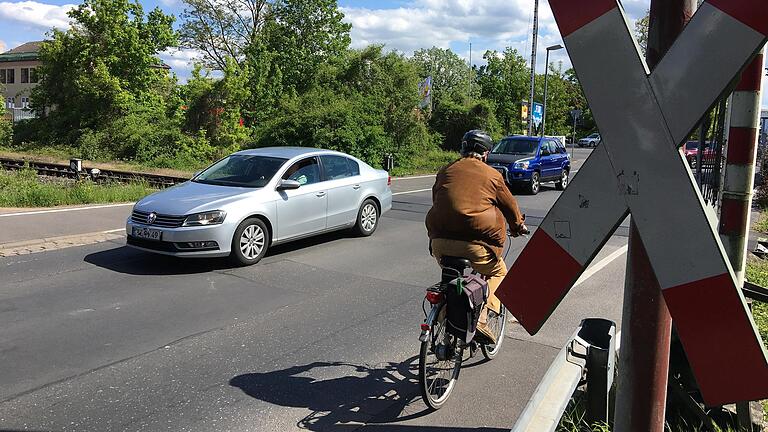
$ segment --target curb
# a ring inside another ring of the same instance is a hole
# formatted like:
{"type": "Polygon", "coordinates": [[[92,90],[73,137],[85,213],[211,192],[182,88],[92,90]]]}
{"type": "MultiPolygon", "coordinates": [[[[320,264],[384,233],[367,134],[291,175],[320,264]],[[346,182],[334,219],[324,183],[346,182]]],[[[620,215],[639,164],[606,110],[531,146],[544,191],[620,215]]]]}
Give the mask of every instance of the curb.
{"type": "Polygon", "coordinates": [[[26,255],[63,249],[67,248],[87,245],[109,241],[124,238],[123,229],[114,230],[90,233],[44,238],[3,244],[0,244],[0,258],[26,255]]]}

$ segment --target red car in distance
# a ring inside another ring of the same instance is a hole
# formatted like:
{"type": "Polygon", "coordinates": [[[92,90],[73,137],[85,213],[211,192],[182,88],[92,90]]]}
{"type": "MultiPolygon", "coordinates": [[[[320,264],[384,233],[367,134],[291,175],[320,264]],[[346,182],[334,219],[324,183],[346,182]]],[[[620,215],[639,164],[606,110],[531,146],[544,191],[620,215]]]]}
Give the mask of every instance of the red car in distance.
{"type": "MultiPolygon", "coordinates": [[[[697,161],[700,141],[687,141],[682,148],[683,153],[691,169],[695,169],[697,165],[697,161]]],[[[712,148],[712,143],[708,141],[705,144],[704,151],[702,155],[702,166],[714,165],[715,157],[715,153],[712,148]]]]}

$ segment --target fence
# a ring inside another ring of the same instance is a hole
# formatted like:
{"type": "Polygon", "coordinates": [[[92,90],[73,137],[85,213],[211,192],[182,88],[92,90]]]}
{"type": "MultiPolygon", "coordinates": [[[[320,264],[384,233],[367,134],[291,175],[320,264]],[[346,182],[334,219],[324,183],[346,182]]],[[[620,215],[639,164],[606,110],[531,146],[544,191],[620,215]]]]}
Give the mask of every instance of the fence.
{"type": "Polygon", "coordinates": [[[28,108],[6,108],[8,114],[11,120],[15,123],[22,120],[32,119],[37,117],[33,111],[28,108]]]}

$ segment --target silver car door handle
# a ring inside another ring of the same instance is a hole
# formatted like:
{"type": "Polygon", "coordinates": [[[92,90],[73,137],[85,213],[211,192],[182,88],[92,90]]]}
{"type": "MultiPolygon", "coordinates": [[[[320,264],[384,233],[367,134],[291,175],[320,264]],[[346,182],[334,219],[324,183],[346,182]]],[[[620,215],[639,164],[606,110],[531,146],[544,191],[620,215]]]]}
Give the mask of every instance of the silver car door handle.
{"type": "Polygon", "coordinates": [[[316,193],[316,196],[319,197],[324,197],[326,194],[326,192],[322,191],[324,192],[320,192],[316,193]]]}
{"type": "Polygon", "coordinates": [[[355,185],[354,184],[353,189],[357,190],[360,189],[361,186],[359,185],[355,185]]]}

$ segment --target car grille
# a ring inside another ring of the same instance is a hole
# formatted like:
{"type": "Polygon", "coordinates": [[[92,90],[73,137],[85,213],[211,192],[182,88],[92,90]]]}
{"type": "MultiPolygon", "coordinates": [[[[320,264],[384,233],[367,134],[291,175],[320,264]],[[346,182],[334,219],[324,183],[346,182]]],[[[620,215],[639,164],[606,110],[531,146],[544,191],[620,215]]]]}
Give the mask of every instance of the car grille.
{"type": "Polygon", "coordinates": [[[499,172],[505,180],[506,179],[508,178],[508,170],[506,167],[500,166],[493,166],[493,168],[499,172]]]}
{"type": "Polygon", "coordinates": [[[174,243],[159,241],[153,241],[149,240],[141,239],[128,235],[127,238],[127,244],[148,249],[157,251],[172,252],[178,252],[179,250],[174,243]]]}
{"type": "Polygon", "coordinates": [[[151,225],[146,221],[150,213],[136,210],[134,210],[131,216],[132,222],[145,225],[169,228],[176,228],[182,226],[186,216],[178,216],[158,214],[156,219],[151,225]]]}

